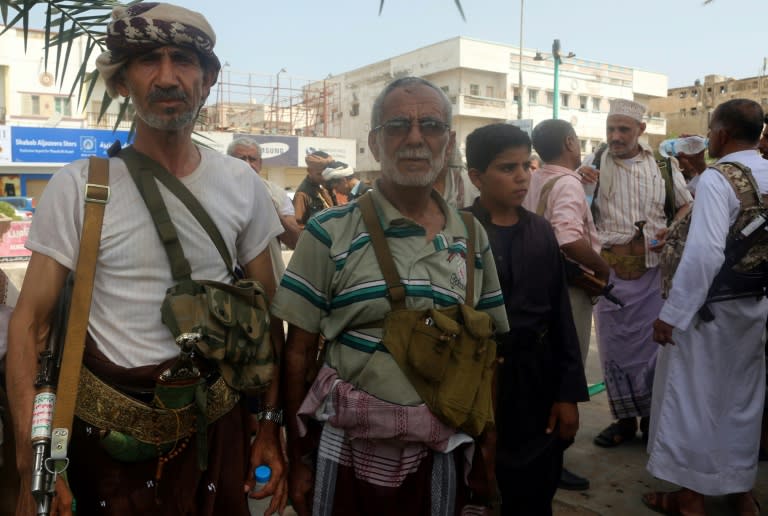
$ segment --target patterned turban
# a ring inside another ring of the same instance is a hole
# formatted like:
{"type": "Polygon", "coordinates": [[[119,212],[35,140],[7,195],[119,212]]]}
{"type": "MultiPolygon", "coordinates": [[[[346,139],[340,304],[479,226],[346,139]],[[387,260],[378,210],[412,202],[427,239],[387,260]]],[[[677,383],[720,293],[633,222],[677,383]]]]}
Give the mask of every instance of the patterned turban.
{"type": "Polygon", "coordinates": [[[175,46],[191,48],[197,52],[205,69],[213,73],[214,84],[220,68],[219,60],[213,51],[216,39],[214,31],[205,18],[199,13],[173,4],[151,2],[136,4],[129,7],[121,6],[115,7],[112,12],[112,20],[107,27],[106,45],[108,50],[102,53],[96,60],[96,66],[105,81],[109,95],[114,98],[119,96],[115,87],[115,80],[118,72],[130,58],[163,46],[175,46]]]}
{"type": "Polygon", "coordinates": [[[324,169],[334,162],[333,158],[327,153],[323,151],[319,150],[309,149],[305,158],[306,166],[320,168],[324,169]]]}
{"type": "Polygon", "coordinates": [[[609,115],[620,115],[632,118],[639,122],[643,122],[643,117],[646,109],[643,105],[633,101],[625,99],[614,99],[610,101],[610,106],[609,115]]]}

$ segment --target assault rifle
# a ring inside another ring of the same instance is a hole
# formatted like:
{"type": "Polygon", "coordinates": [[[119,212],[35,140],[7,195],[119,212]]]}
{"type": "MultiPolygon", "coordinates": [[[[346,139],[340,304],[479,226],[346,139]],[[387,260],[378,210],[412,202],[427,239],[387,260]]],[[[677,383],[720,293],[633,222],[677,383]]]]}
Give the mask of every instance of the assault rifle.
{"type": "Polygon", "coordinates": [[[576,262],[564,257],[566,272],[566,277],[569,285],[580,288],[586,292],[589,296],[594,297],[603,296],[607,300],[623,308],[626,304],[610,292],[615,286],[600,279],[593,273],[585,270],[576,262]]]}
{"type": "Polygon", "coordinates": [[[36,516],[46,516],[50,514],[52,500],[55,490],[55,482],[58,471],[54,460],[50,459],[53,417],[56,401],[56,391],[66,332],[66,325],[71,298],[74,275],[70,273],[61,292],[52,317],[47,347],[39,356],[39,370],[35,381],[36,393],[34,401],[31,436],[33,452],[33,464],[31,484],[31,490],[36,503],[36,516]]]}
{"type": "Polygon", "coordinates": [[[738,272],[733,269],[747,254],[752,247],[761,241],[765,241],[768,228],[768,211],[757,216],[732,239],[726,243],[724,263],[715,278],[709,290],[705,303],[698,311],[699,317],[705,322],[711,322],[715,317],[708,305],[712,303],[752,297],[758,299],[768,294],[768,263],[764,262],[755,270],[747,272],[738,272]]]}

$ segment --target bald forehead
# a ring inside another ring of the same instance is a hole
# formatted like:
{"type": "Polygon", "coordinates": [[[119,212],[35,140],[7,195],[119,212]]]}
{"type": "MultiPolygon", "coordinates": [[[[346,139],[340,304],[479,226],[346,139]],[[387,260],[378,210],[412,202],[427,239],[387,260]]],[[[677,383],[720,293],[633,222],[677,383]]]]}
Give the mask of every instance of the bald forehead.
{"type": "Polygon", "coordinates": [[[437,118],[443,121],[447,121],[442,98],[433,88],[422,84],[412,84],[404,86],[398,87],[387,94],[382,103],[382,120],[384,121],[392,118],[396,116],[407,116],[414,111],[418,113],[417,117],[423,117],[428,116],[437,118]]]}

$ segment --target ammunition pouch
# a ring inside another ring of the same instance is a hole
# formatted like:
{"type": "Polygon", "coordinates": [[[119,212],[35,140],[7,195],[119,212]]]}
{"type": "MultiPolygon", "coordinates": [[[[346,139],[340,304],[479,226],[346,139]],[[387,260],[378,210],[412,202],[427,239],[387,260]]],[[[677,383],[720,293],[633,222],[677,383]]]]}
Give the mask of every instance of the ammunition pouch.
{"type": "Polygon", "coordinates": [[[493,375],[496,362],[496,343],[492,336],[494,332],[493,323],[489,315],[465,305],[457,305],[442,309],[412,310],[408,309],[391,311],[385,319],[382,344],[387,348],[418,394],[436,416],[449,426],[460,429],[473,436],[478,436],[494,421],[491,392],[493,375]]]}
{"type": "Polygon", "coordinates": [[[221,376],[208,387],[200,377],[184,384],[163,385],[159,381],[152,404],[145,403],[114,388],[83,367],[79,381],[78,398],[75,413],[82,421],[99,429],[102,435],[101,445],[113,458],[125,462],[135,462],[156,458],[169,451],[180,441],[210,424],[233,409],[239,400],[240,395],[226,384],[221,376]]]}
{"type": "Polygon", "coordinates": [[[200,354],[217,365],[222,378],[233,389],[251,394],[262,392],[268,388],[272,380],[274,367],[274,351],[270,336],[269,315],[266,296],[260,283],[250,280],[238,280],[234,285],[212,281],[186,279],[167,290],[161,309],[163,322],[179,342],[179,338],[190,337],[196,340],[195,347],[200,354]]]}

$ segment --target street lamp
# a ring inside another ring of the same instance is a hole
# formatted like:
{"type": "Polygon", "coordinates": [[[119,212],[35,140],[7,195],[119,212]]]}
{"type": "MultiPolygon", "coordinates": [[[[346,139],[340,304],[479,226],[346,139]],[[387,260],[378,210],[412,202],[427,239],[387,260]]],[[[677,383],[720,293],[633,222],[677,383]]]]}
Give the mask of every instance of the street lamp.
{"type": "MultiPolygon", "coordinates": [[[[560,39],[554,39],[552,47],[552,56],[554,63],[554,77],[553,110],[553,119],[558,119],[560,98],[559,91],[559,66],[562,61],[562,57],[571,58],[576,56],[573,52],[569,52],[566,56],[562,56],[561,52],[560,39]]],[[[533,60],[540,61],[545,60],[545,57],[539,52],[537,52],[533,60]]]]}
{"type": "Polygon", "coordinates": [[[523,112],[523,74],[522,70],[523,48],[523,27],[524,5],[524,0],[520,0],[520,32],[519,53],[518,58],[519,58],[518,97],[518,101],[517,105],[518,111],[518,120],[522,120],[523,112]]]}

